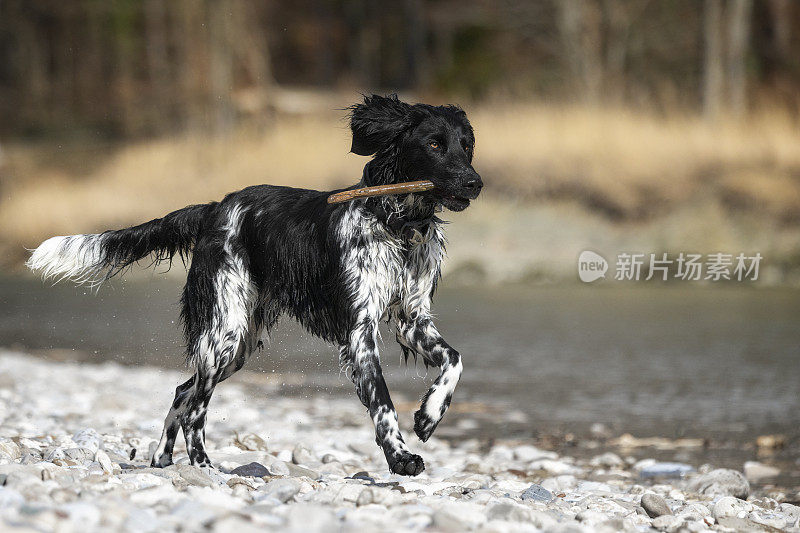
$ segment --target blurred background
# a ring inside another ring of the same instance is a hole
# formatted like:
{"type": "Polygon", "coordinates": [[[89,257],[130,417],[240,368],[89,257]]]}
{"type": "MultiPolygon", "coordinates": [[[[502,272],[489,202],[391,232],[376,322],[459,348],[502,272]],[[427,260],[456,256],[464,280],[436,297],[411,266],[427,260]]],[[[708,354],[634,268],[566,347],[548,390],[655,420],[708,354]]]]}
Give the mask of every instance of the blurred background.
{"type": "Polygon", "coordinates": [[[487,183],[485,198],[453,224],[448,274],[489,281],[574,281],[576,255],[586,246],[611,255],[624,250],[646,252],[760,252],[765,256],[762,284],[799,284],[800,272],[800,6],[790,0],[719,0],[423,1],[302,0],[294,2],[231,0],[131,0],[97,1],[3,0],[0,4],[0,147],[2,154],[0,217],[0,261],[9,268],[20,265],[28,248],[51,234],[88,232],[137,223],[191,203],[209,201],[247,185],[264,182],[328,189],[357,182],[364,159],[350,154],[344,108],[368,92],[395,92],[412,101],[460,103],[468,112],[477,131],[476,165],[487,183]],[[481,248],[463,235],[484,235],[481,248]]]}
{"type": "MultiPolygon", "coordinates": [[[[180,366],[176,304],[184,269],[167,278],[137,271],[91,295],[85,288],[45,287],[22,272],[26,251],[51,235],[93,232],[130,225],[260,182],[329,190],[358,182],[365,159],[351,154],[345,108],[366,93],[398,92],[407,101],[461,104],[477,133],[475,165],[486,183],[482,198],[463,214],[448,214],[449,257],[437,307],[446,337],[466,355],[464,382],[453,407],[453,423],[438,432],[481,430],[500,420],[507,436],[512,422],[521,436],[585,431],[707,437],[712,433],[735,442],[726,454],[762,431],[788,435],[795,476],[800,415],[800,367],[797,363],[800,261],[800,2],[789,0],[402,0],[296,0],[292,2],[236,0],[0,0],[0,262],[6,274],[0,282],[0,344],[59,358],[180,366]],[[578,282],[576,261],[585,248],[601,253],[612,263],[619,252],[763,254],[757,282],[578,282]],[[485,406],[501,402],[504,416],[485,406]]],[[[352,389],[336,373],[333,352],[286,325],[251,368],[278,370],[283,385],[313,394],[352,389]]],[[[416,369],[393,369],[407,415],[424,386],[404,379],[416,369]]],[[[388,347],[386,356],[394,367],[396,349],[388,347]]]]}

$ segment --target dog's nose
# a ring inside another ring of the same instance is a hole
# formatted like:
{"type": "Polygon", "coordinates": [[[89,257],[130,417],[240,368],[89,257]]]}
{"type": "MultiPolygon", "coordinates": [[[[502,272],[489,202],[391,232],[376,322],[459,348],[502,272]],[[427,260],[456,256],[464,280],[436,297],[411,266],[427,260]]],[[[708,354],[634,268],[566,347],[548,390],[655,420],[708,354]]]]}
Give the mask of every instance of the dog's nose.
{"type": "Polygon", "coordinates": [[[483,187],[483,183],[480,177],[474,177],[465,182],[463,186],[466,190],[473,194],[477,195],[483,187]]]}

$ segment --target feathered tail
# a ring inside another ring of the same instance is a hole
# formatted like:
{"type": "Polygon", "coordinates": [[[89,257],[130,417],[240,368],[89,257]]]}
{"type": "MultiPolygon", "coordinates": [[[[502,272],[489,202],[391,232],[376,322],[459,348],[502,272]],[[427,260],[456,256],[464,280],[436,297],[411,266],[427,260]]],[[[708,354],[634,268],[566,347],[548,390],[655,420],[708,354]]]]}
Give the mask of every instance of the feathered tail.
{"type": "Polygon", "coordinates": [[[103,233],[54,237],[47,240],[34,250],[26,264],[31,270],[40,272],[45,279],[52,278],[57,281],[69,279],[77,283],[97,284],[123,270],[134,262],[153,254],[153,264],[173,259],[176,254],[185,259],[192,250],[199,234],[203,220],[214,203],[187,207],[173,212],[163,217],[129,228],[107,231],[103,233]]]}

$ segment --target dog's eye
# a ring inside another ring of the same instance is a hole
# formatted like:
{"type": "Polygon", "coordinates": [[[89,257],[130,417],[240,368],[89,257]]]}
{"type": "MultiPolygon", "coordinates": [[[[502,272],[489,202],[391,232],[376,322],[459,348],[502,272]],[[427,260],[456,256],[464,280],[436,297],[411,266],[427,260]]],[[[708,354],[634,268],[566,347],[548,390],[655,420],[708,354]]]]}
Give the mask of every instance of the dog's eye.
{"type": "Polygon", "coordinates": [[[440,144],[439,143],[435,141],[431,141],[429,144],[429,146],[433,149],[437,150],[440,148],[440,144]]]}

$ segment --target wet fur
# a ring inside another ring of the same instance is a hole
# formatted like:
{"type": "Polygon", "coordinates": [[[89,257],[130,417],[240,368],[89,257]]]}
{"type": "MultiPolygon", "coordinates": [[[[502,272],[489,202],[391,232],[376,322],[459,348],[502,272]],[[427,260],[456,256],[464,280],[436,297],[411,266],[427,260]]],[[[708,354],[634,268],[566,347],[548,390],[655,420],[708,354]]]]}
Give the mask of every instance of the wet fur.
{"type": "Polygon", "coordinates": [[[416,476],[425,468],[422,458],[408,451],[381,370],[377,344],[379,321],[389,319],[405,356],[423,357],[425,364],[440,368],[440,374],[424,397],[415,417],[415,432],[423,441],[429,438],[446,411],[461,373],[461,356],[442,339],[432,322],[430,307],[445,250],[442,223],[434,214],[441,204],[459,210],[480,192],[480,178],[471,167],[474,135],[464,112],[453,106],[408,105],[393,97],[371,96],[351,108],[352,152],[373,156],[356,187],[431,178],[437,186],[436,193],[365,199],[333,205],[327,203],[328,192],[267,185],[252,186],[226,196],[222,201],[188,207],[139,226],[96,234],[51,238],[34,251],[27,265],[47,277],[97,284],[147,256],[156,262],[192,257],[181,301],[187,361],[195,370],[195,375],[177,388],[152,465],[161,467],[171,464],[174,443],[179,429],[183,429],[191,464],[211,465],[204,444],[206,411],[215,386],[241,368],[281,315],[290,315],[313,334],[339,347],[339,363],[351,376],[361,402],[367,407],[376,429],[376,439],[393,473],[416,476]]]}

